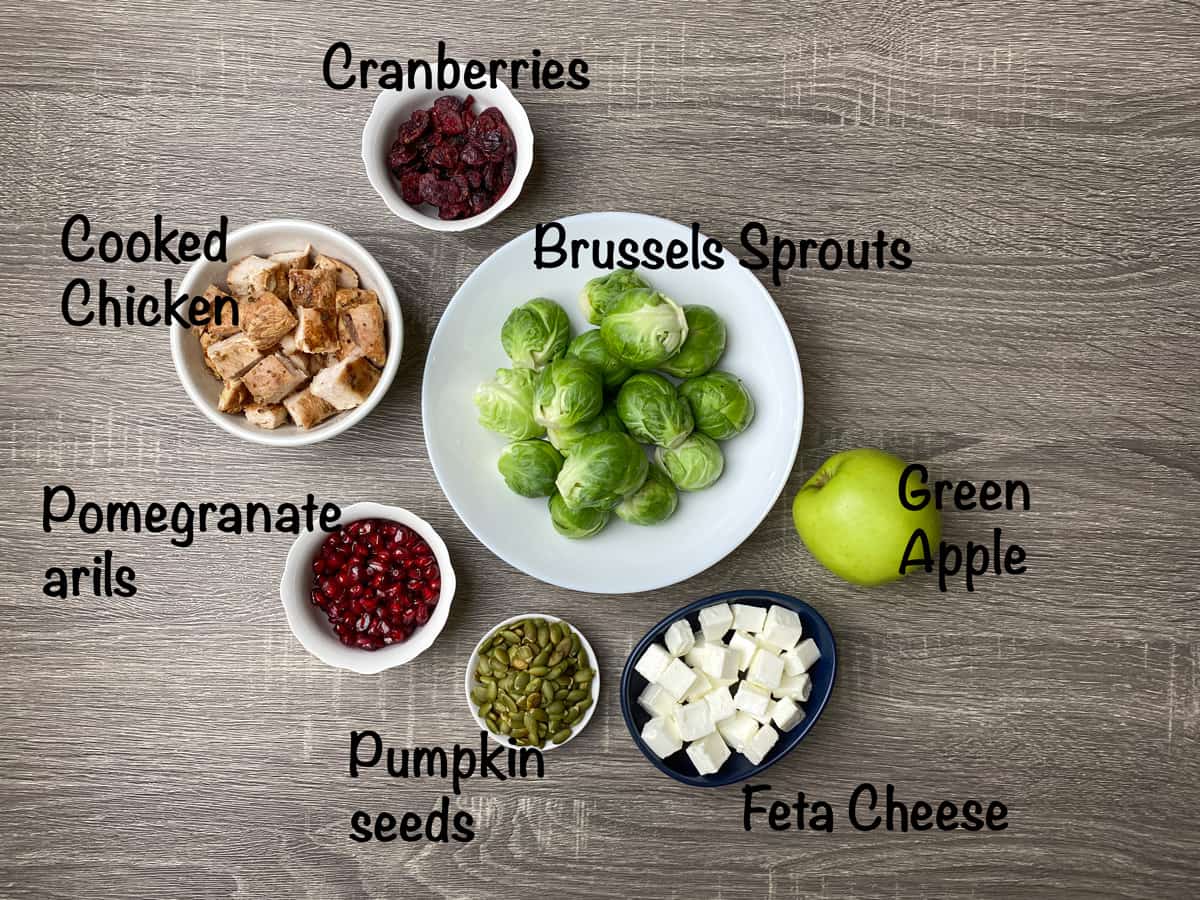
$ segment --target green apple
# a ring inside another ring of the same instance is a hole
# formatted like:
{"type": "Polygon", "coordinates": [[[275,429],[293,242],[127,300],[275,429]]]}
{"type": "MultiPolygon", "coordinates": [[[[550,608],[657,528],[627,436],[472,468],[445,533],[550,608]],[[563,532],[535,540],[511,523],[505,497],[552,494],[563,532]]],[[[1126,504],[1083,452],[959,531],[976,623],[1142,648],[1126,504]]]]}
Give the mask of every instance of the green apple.
{"type": "MultiPolygon", "coordinates": [[[[841,452],[829,458],[798,492],[793,505],[794,527],[813,556],[835,574],[855,584],[874,585],[898,579],[905,550],[916,529],[924,529],[932,547],[940,541],[940,514],[934,503],[927,501],[921,510],[908,510],[900,501],[900,482],[907,463],[893,455],[877,449],[864,448],[841,452]]],[[[913,488],[924,486],[916,475],[908,479],[908,499],[913,502],[913,488]]]]}

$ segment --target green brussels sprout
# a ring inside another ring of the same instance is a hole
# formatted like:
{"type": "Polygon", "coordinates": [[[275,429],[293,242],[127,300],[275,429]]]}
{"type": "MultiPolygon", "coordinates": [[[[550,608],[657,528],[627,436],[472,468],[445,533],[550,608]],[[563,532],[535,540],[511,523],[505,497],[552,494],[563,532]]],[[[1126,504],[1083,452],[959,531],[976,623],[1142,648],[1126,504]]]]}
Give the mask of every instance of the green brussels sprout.
{"type": "Polygon", "coordinates": [[[676,487],[669,477],[657,466],[651,466],[646,479],[641,488],[621,501],[615,508],[616,514],[625,521],[637,525],[656,525],[668,519],[676,510],[678,503],[678,495],[676,487]]]}
{"type": "Polygon", "coordinates": [[[549,508],[553,526],[558,533],[570,539],[582,539],[594,536],[606,526],[610,518],[610,513],[607,509],[587,508],[573,509],[566,504],[561,495],[556,492],[550,497],[549,508]]]}
{"type": "Polygon", "coordinates": [[[632,436],[642,442],[672,448],[679,446],[694,429],[693,417],[689,405],[679,394],[675,386],[663,376],[651,373],[642,373],[633,376],[620,388],[616,404],[618,414],[632,436]]]}
{"type": "Polygon", "coordinates": [[[592,279],[585,284],[580,296],[580,303],[586,318],[592,324],[599,325],[607,313],[627,290],[638,288],[645,288],[649,286],[634,270],[618,269],[608,274],[592,279]]]}
{"type": "Polygon", "coordinates": [[[482,426],[514,440],[522,440],[539,437],[545,434],[545,428],[534,420],[532,413],[536,375],[531,369],[498,369],[494,380],[480,384],[474,394],[474,402],[479,411],[479,421],[482,426]]]}
{"type": "Polygon", "coordinates": [[[613,431],[625,433],[626,429],[616,411],[614,404],[610,403],[604,406],[599,415],[583,423],[563,428],[547,428],[547,436],[551,444],[563,455],[569,455],[581,439],[587,435],[604,431],[613,431]]]}
{"type": "Polygon", "coordinates": [[[555,490],[555,479],[563,464],[563,457],[554,447],[542,440],[523,440],[509,445],[501,452],[497,465],[508,487],[517,494],[527,497],[550,496],[555,490]]]}
{"type": "Polygon", "coordinates": [[[605,390],[616,390],[633,374],[633,370],[614,356],[608,349],[598,329],[593,329],[580,334],[571,341],[566,352],[567,356],[579,359],[592,365],[602,374],[605,390]]]}
{"type": "Polygon", "coordinates": [[[703,433],[694,432],[676,449],[656,448],[656,460],[665,470],[676,487],[683,491],[697,491],[708,487],[717,481],[723,472],[724,462],[722,453],[716,442],[703,433]]]}
{"type": "Polygon", "coordinates": [[[548,427],[563,428],[583,422],[595,416],[600,412],[603,402],[603,384],[599,372],[589,364],[574,358],[559,358],[549,363],[537,377],[533,400],[533,418],[538,424],[548,427]]]}
{"type": "Polygon", "coordinates": [[[624,497],[640,488],[647,475],[649,462],[641,446],[626,434],[606,431],[584,436],[566,460],[557,478],[557,487],[566,504],[573,508],[596,508],[610,510],[624,497]]]}
{"type": "Polygon", "coordinates": [[[741,381],[734,376],[720,371],[714,371],[707,374],[686,380],[680,385],[679,390],[690,406],[697,430],[716,440],[727,440],[743,432],[754,418],[755,406],[753,399],[741,381]]]}
{"type": "Polygon", "coordinates": [[[712,369],[725,350],[727,337],[726,326],[722,320],[711,308],[701,305],[691,305],[683,307],[688,327],[687,337],[677,354],[659,367],[662,371],[680,378],[689,378],[701,375],[712,369]]]}
{"type": "Polygon", "coordinates": [[[503,348],[517,367],[538,370],[564,354],[570,339],[570,324],[566,313],[555,301],[544,298],[536,298],[512,310],[501,329],[501,340],[503,348]]]}
{"type": "Polygon", "coordinates": [[[645,288],[628,290],[610,310],[601,323],[600,330],[605,343],[611,353],[621,361],[635,369],[651,369],[658,368],[677,353],[685,341],[688,333],[687,317],[678,305],[661,293],[645,288]]]}

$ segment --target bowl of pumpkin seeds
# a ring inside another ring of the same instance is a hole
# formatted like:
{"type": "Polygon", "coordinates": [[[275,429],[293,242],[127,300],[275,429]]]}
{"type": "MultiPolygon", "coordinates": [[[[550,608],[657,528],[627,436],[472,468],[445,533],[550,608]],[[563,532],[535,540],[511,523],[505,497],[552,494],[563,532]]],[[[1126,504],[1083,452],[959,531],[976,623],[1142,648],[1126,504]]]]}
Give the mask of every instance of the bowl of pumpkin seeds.
{"type": "Polygon", "coordinates": [[[551,615],[525,614],[508,618],[492,628],[474,649],[467,667],[465,687],[470,710],[480,728],[489,732],[496,741],[510,748],[530,746],[546,751],[563,745],[581,731],[591,719],[599,694],[600,676],[594,651],[583,635],[567,622],[551,615]]]}

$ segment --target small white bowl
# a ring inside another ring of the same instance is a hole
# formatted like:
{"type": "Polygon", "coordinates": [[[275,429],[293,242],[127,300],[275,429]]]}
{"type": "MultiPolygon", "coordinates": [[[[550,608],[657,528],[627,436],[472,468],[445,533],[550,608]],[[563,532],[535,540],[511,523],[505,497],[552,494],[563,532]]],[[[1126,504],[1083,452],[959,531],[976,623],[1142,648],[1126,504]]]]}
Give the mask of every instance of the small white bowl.
{"type": "Polygon", "coordinates": [[[379,518],[405,525],[413,530],[430,545],[440,570],[441,596],[429,621],[417,629],[407,641],[371,651],[344,645],[332,630],[324,613],[311,602],[312,562],[329,533],[319,529],[299,535],[288,553],[280,587],[281,598],[288,623],[297,640],[313,655],[329,665],[364,674],[373,674],[410,662],[432,645],[446,624],[456,588],[456,578],[446,546],[432,526],[415,514],[402,508],[362,501],[343,508],[339,522],[345,524],[364,519],[379,518]]]}
{"type": "Polygon", "coordinates": [[[187,394],[205,416],[227,432],[259,444],[290,447],[314,444],[339,434],[363,419],[378,403],[387,391],[398,369],[403,347],[403,321],[399,300],[384,270],[360,244],[335,229],[305,220],[273,219],[249,225],[229,233],[226,262],[199,259],[186,273],[179,290],[191,296],[200,295],[210,283],[223,284],[230,265],[243,257],[299,249],[310,243],[315,251],[346,261],[358,274],[362,287],[374,291],[378,296],[387,320],[388,338],[388,356],[379,382],[363,404],[355,408],[338,414],[312,429],[303,430],[290,423],[272,431],[251,425],[243,416],[224,413],[216,408],[222,384],[208,369],[195,330],[175,326],[170,329],[171,350],[176,370],[187,394]]]}
{"type": "Polygon", "coordinates": [[[492,220],[514,203],[531,168],[533,157],[533,133],[525,110],[506,85],[500,83],[497,87],[473,90],[462,87],[442,91],[434,90],[381,90],[364,127],[361,147],[362,157],[369,181],[391,211],[401,218],[428,229],[446,232],[458,232],[472,229],[492,220]],[[446,95],[464,98],[470,95],[475,98],[474,111],[478,113],[490,107],[500,108],[516,142],[515,170],[512,181],[496,203],[478,215],[458,220],[443,220],[413,207],[402,199],[398,182],[391,174],[386,162],[389,151],[396,138],[398,128],[416,109],[432,107],[437,98],[446,95]]]}
{"type": "Polygon", "coordinates": [[[550,622],[561,622],[567,625],[580,637],[581,645],[585,651],[594,675],[591,684],[591,703],[580,721],[572,729],[570,736],[561,744],[548,743],[539,750],[544,752],[564,745],[574,739],[588,724],[598,704],[600,685],[600,671],[595,653],[583,633],[571,623],[552,615],[541,613],[527,613],[508,618],[489,629],[476,645],[469,659],[466,671],[465,682],[466,701],[471,714],[480,729],[487,732],[495,740],[506,747],[520,750],[526,745],[519,745],[511,741],[504,735],[493,732],[478,714],[477,708],[471,696],[471,690],[476,684],[474,676],[482,644],[490,637],[503,628],[516,622],[531,618],[540,618],[550,622]]]}

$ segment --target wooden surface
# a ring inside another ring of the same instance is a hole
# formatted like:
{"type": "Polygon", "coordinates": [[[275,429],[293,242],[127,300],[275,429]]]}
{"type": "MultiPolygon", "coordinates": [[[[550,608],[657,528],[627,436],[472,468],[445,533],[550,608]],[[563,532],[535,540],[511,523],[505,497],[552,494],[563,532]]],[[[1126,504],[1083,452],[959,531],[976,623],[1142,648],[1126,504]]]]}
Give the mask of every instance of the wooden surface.
{"type": "Polygon", "coordinates": [[[886,2],[687,4],[399,4],[15,3],[4,3],[0,276],[4,396],[0,419],[4,647],[0,684],[0,897],[519,897],[723,897],[1189,897],[1200,891],[1200,640],[1197,555],[1200,244],[1200,12],[1189,2],[886,2]],[[793,330],[808,395],[802,451],[788,488],[760,529],[720,566],[655,595],[595,599],[539,584],[493,558],[454,517],[425,456],[418,400],[425,348],[454,289],[494,249],[539,221],[593,209],[632,209],[693,222],[731,245],[751,218],[788,237],[864,237],[880,227],[914,244],[909,272],[793,272],[773,294],[793,330]],[[77,210],[118,231],[146,227],[156,213],[193,230],[291,215],[343,228],[378,257],[402,296],[408,337],[398,380],[377,411],[349,434],[311,449],[271,450],[232,440],[197,414],[173,374],[165,329],[69,329],[57,315],[62,286],[75,275],[157,290],[172,266],[67,264],[59,252],[60,227],[77,210]],[[815,601],[836,630],[843,658],[832,704],[808,740],[763,779],[785,796],[800,790],[836,805],[834,834],[742,832],[740,790],[692,791],[657,774],[632,745],[621,720],[615,687],[626,652],[650,624],[693,597],[747,584],[793,592],[815,601]],[[42,534],[40,487],[62,481],[88,499],[224,500],[381,499],[422,511],[446,537],[463,581],[447,630],[421,664],[369,678],[336,672],[311,659],[289,635],[276,593],[288,535],[204,536],[185,551],[154,535],[42,534]],[[374,57],[431,56],[442,38],[458,56],[582,55],[591,65],[588,91],[521,91],[538,139],[538,160],[519,202],[490,226],[458,236],[421,231],[392,217],[367,184],[359,158],[360,130],[376,91],[331,91],[320,82],[321,54],[337,38],[374,57]],[[395,747],[473,740],[460,688],[467,651],[489,623],[528,607],[571,617],[603,655],[603,702],[586,734],[549,758],[544,782],[468,782],[460,805],[474,813],[479,837],[469,845],[355,844],[348,839],[350,813],[431,809],[443,783],[345,774],[349,730],[374,727],[395,747]],[[927,462],[940,478],[1024,478],[1033,492],[1030,512],[949,514],[948,537],[983,540],[997,524],[1029,551],[1029,573],[941,594],[924,578],[869,592],[838,583],[807,555],[790,526],[790,497],[828,453],[873,444],[927,462]],[[1010,806],[1010,828],[997,834],[852,832],[845,799],[862,782],[893,783],[906,799],[997,799],[1010,806]],[[139,572],[136,598],[49,601],[39,592],[46,566],[82,564],[104,546],[139,572]]]}

